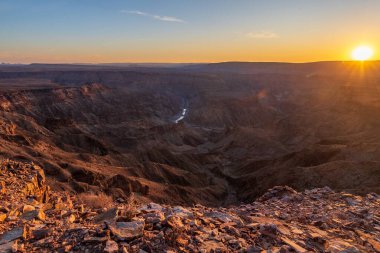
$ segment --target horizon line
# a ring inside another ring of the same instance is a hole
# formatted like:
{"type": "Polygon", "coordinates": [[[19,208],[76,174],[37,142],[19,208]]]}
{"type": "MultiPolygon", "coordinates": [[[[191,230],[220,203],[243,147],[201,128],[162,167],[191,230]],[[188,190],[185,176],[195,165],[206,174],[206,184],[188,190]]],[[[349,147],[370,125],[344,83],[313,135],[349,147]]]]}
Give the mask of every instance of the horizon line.
{"type": "Polygon", "coordinates": [[[0,62],[0,66],[3,65],[23,65],[27,66],[34,65],[111,65],[113,64],[118,65],[127,64],[134,65],[132,64],[139,65],[165,65],[163,64],[170,65],[180,65],[209,64],[232,63],[270,63],[293,64],[303,64],[312,63],[343,62],[355,62],[359,63],[368,62],[380,62],[380,58],[375,60],[367,60],[363,61],[353,60],[329,60],[307,61],[298,62],[284,61],[219,61],[211,62],[213,61],[207,62],[96,62],[98,63],[74,62],[69,63],[61,62],[40,62],[20,63],[16,63],[0,62]]]}

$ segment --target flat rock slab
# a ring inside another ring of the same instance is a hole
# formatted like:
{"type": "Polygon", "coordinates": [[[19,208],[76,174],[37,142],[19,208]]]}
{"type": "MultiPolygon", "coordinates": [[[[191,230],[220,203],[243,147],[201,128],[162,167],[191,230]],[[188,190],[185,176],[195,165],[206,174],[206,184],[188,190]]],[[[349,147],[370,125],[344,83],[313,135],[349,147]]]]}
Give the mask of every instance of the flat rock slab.
{"type": "Polygon", "coordinates": [[[26,237],[26,228],[24,227],[17,227],[13,229],[4,233],[0,238],[0,245],[3,244],[7,243],[20,238],[25,237],[26,237]]]}
{"type": "Polygon", "coordinates": [[[177,216],[185,218],[190,217],[194,216],[193,215],[193,213],[185,208],[184,208],[180,206],[177,206],[173,207],[171,211],[177,216]]]}
{"type": "Polygon", "coordinates": [[[105,221],[114,221],[116,220],[118,215],[117,214],[117,208],[112,208],[105,212],[100,214],[94,218],[94,222],[97,223],[101,223],[105,221]]]}
{"type": "Polygon", "coordinates": [[[225,245],[221,242],[219,242],[214,240],[210,240],[202,243],[199,249],[201,250],[199,251],[203,253],[212,252],[226,252],[225,247],[225,245]]]}
{"type": "Polygon", "coordinates": [[[162,212],[164,209],[165,208],[160,205],[155,203],[150,203],[146,205],[141,206],[143,207],[138,208],[138,211],[143,212],[162,212]]]}
{"type": "Polygon", "coordinates": [[[13,248],[13,246],[14,242],[7,242],[9,243],[1,244],[0,247],[0,253],[8,253],[12,252],[13,248]]]}
{"type": "Polygon", "coordinates": [[[143,236],[143,232],[145,223],[142,221],[134,221],[130,222],[118,222],[114,225],[109,225],[109,227],[113,235],[114,235],[120,240],[130,240],[134,238],[143,236]]]}

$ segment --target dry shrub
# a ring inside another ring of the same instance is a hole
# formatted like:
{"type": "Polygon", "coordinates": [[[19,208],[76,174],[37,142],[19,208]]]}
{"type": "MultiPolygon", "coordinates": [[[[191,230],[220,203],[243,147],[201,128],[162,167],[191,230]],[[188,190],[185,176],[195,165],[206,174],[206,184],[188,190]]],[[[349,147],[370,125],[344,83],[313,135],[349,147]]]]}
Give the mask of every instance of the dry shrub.
{"type": "Polygon", "coordinates": [[[138,204],[138,202],[133,193],[131,193],[128,197],[126,201],[126,209],[129,210],[137,210],[138,204]]]}
{"type": "Polygon", "coordinates": [[[122,216],[128,220],[126,221],[129,221],[134,217],[136,216],[138,207],[138,202],[132,193],[127,199],[123,205],[122,212],[122,216]]]}
{"type": "Polygon", "coordinates": [[[113,206],[113,201],[112,197],[107,195],[103,193],[96,194],[92,193],[82,193],[78,195],[78,197],[79,201],[84,205],[92,209],[95,209],[108,208],[112,206],[113,206]]]}

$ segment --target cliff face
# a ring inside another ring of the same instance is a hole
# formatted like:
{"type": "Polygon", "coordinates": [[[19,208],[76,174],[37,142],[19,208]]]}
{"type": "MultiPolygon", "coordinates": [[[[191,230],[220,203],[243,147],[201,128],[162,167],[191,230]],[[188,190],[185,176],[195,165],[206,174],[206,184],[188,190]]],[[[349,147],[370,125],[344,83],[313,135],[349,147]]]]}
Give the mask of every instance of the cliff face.
{"type": "Polygon", "coordinates": [[[334,192],[328,187],[298,192],[289,187],[274,187],[252,203],[228,208],[212,208],[199,205],[187,207],[153,204],[140,205],[120,198],[117,202],[86,203],[81,195],[51,190],[47,187],[43,170],[33,163],[17,162],[10,160],[3,160],[0,165],[0,252],[160,252],[264,252],[340,252],[380,252],[380,197],[374,193],[358,196],[342,192],[334,192]]]}

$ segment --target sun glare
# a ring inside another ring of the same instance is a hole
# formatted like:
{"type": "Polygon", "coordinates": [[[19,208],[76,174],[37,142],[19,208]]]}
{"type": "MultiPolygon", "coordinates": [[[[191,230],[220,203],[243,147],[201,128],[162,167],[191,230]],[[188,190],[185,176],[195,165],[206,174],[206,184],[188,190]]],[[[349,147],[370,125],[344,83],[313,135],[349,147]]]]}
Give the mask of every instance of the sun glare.
{"type": "Polygon", "coordinates": [[[352,59],[356,60],[357,61],[364,61],[368,60],[373,56],[374,52],[372,48],[367,46],[358,46],[352,53],[352,59]]]}

